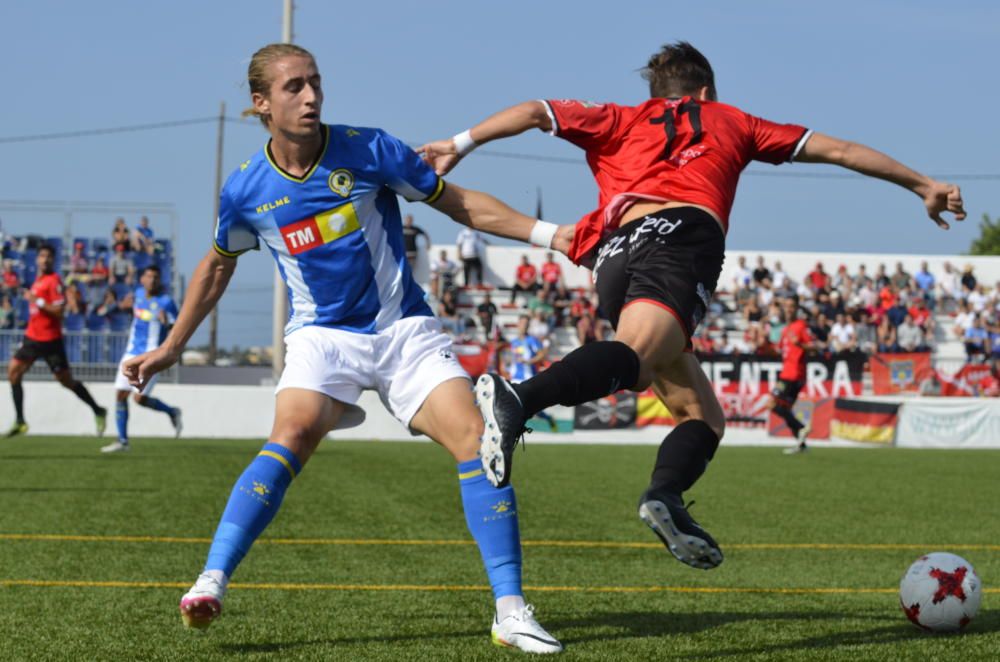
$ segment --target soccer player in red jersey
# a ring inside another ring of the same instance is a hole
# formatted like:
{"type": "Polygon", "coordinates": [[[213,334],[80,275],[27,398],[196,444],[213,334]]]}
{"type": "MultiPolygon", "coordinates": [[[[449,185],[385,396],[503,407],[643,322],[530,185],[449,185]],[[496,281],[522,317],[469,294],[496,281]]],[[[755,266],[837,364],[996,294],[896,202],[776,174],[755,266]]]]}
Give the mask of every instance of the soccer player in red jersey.
{"type": "Polygon", "coordinates": [[[778,377],[778,383],[772,393],[768,406],[787,423],[793,435],[799,441],[797,446],[786,449],[786,453],[797,453],[807,450],[806,439],[812,427],[807,423],[803,423],[797,419],[791,409],[806,381],[806,352],[813,347],[814,341],[806,321],[798,316],[799,302],[797,295],[793,295],[782,300],[782,307],[788,324],[782,331],[779,345],[782,357],[782,369],[778,377]]]}
{"type": "MultiPolygon", "coordinates": [[[[724,432],[725,418],[711,386],[694,356],[685,350],[712,297],[722,266],[729,215],[740,173],[753,160],[776,164],[792,161],[831,163],[902,186],[921,197],[928,214],[942,229],[949,226],[940,214],[951,211],[959,221],[965,217],[959,187],[931,179],[866,146],[811,132],[803,126],[773,123],[717,101],[714,74],[708,60],[688,43],[668,44],[652,56],[642,74],[650,84],[650,99],[637,107],[564,100],[528,101],[502,111],[453,138],[425,145],[420,150],[440,174],[449,171],[477,145],[535,128],[548,132],[582,148],[600,191],[597,208],[577,222],[568,255],[574,262],[591,267],[603,310],[616,328],[616,341],[591,343],[577,349],[535,377],[513,387],[494,375],[482,376],[476,390],[487,424],[500,431],[484,438],[482,453],[489,478],[500,483],[509,480],[511,455],[528,416],[556,403],[571,406],[602,397],[623,388],[641,391],[651,386],[679,423],[661,444],[649,488],[640,501],[640,514],[678,559],[700,569],[721,564],[722,554],[714,540],[687,514],[680,496],[703,474],[724,432]]],[[[533,244],[562,241],[565,229],[540,222],[532,230],[533,244]]]]}
{"type": "Polygon", "coordinates": [[[61,325],[65,303],[61,278],[54,270],[55,250],[47,243],[38,249],[36,264],[39,275],[24,295],[29,302],[29,319],[22,344],[15,353],[8,366],[8,376],[11,386],[17,419],[5,436],[11,437],[28,432],[23,411],[23,376],[37,359],[43,358],[60,384],[72,391],[91,408],[94,413],[98,435],[103,434],[106,424],[106,409],[96,403],[83,383],[73,378],[64,347],[61,325]]]}

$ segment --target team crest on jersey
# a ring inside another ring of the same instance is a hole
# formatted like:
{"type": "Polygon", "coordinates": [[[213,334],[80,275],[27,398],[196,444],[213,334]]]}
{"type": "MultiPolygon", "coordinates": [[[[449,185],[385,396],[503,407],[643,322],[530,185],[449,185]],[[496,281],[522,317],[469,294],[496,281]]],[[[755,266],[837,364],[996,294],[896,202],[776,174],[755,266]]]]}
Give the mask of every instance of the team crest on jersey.
{"type": "Polygon", "coordinates": [[[328,180],[329,187],[332,191],[345,198],[349,196],[354,187],[355,181],[354,175],[348,170],[344,169],[338,169],[332,172],[328,180]]]}

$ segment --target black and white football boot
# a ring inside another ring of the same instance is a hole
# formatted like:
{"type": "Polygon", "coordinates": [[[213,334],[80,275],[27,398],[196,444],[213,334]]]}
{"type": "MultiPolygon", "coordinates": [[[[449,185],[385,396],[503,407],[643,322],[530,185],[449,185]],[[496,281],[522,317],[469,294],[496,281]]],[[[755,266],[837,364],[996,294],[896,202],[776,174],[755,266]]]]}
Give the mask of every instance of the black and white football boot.
{"type": "Polygon", "coordinates": [[[511,476],[513,451],[527,430],[525,426],[526,419],[523,407],[515,391],[508,381],[492,372],[479,377],[475,387],[475,398],[484,420],[484,429],[480,452],[483,469],[490,483],[499,488],[509,484],[511,476]]]}
{"type": "Polygon", "coordinates": [[[707,570],[719,566],[723,561],[723,554],[715,540],[690,516],[679,494],[649,489],[643,494],[639,503],[639,516],[643,521],[661,540],[672,555],[680,561],[695,568],[707,570]]]}

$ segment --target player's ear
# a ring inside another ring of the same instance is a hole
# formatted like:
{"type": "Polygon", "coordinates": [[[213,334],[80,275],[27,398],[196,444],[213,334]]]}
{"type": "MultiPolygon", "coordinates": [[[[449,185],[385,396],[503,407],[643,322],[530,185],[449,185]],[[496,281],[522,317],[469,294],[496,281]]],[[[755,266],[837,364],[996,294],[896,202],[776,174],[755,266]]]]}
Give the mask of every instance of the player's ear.
{"type": "Polygon", "coordinates": [[[715,101],[714,94],[710,86],[703,86],[698,89],[696,94],[694,95],[697,100],[702,101],[710,100],[715,101]]]}
{"type": "Polygon", "coordinates": [[[251,96],[251,100],[255,109],[259,115],[266,115],[270,113],[270,103],[268,98],[260,92],[254,92],[251,96]]]}

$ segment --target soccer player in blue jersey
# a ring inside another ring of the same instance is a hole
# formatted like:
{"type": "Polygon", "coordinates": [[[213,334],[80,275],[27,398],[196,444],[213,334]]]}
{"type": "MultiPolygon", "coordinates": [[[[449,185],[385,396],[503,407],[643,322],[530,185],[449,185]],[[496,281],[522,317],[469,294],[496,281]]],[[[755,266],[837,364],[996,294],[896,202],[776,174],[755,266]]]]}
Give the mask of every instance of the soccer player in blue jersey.
{"type": "MultiPolygon", "coordinates": [[[[178,313],[176,305],[170,295],[162,291],[161,272],[157,266],[151,265],[145,268],[140,277],[140,286],[134,291],[133,320],[125,352],[120,363],[121,367],[131,358],[156,348],[165,338],[178,313]]],[[[102,453],[113,453],[126,451],[130,448],[127,429],[129,413],[128,406],[128,395],[133,392],[135,402],[141,406],[165,413],[170,419],[175,431],[175,436],[179,436],[182,427],[181,410],[150,396],[158,376],[153,375],[141,391],[130,385],[123,372],[119,372],[115,380],[116,396],[116,418],[118,433],[118,440],[101,448],[102,453]]]]}
{"type": "MultiPolygon", "coordinates": [[[[517,336],[509,342],[511,357],[508,379],[511,384],[517,384],[533,377],[540,372],[542,362],[546,359],[547,350],[542,341],[528,333],[530,315],[522,314],[518,320],[517,336]]],[[[546,421],[554,433],[557,429],[557,424],[554,418],[544,411],[537,412],[534,416],[546,421]]]]}
{"type": "Polygon", "coordinates": [[[237,481],[213,539],[204,570],[179,605],[187,625],[204,629],[219,615],[227,584],[238,564],[274,516],[287,489],[328,431],[358,425],[365,415],[356,405],[363,389],[376,390],[391,413],[412,431],[426,434],[453,454],[467,525],[478,546],[497,602],[491,635],[494,643],[536,653],[559,652],[563,647],[538,624],[522,595],[520,546],[515,495],[509,487],[495,488],[487,481],[479,453],[484,422],[474,403],[470,380],[453,355],[450,340],[430,310],[406,260],[398,196],[427,203],[457,221],[483,231],[567,250],[569,234],[539,236],[539,224],[488,195],[446,184],[405,144],[379,129],[323,124],[320,119],[323,94],[317,65],[308,51],[285,43],[261,48],[250,61],[248,76],[253,108],[271,135],[268,143],[230,176],[222,191],[214,245],[191,276],[189,290],[172,331],[157,349],[127,361],[122,369],[133,385],[143,387],[153,375],[174,363],[196,328],[223,294],[241,253],[265,243],[289,288],[290,317],[286,326],[286,365],[277,387],[275,420],[268,442],[237,481]]]}

